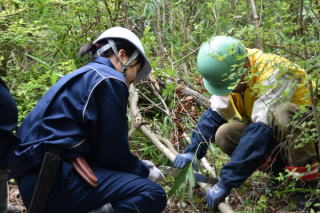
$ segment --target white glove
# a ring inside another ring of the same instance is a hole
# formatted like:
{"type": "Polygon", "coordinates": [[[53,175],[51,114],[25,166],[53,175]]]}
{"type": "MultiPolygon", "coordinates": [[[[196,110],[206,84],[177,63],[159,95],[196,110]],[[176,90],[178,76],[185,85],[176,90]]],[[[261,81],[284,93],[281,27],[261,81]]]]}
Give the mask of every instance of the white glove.
{"type": "Polygon", "coordinates": [[[165,177],[163,173],[154,165],[154,163],[148,160],[142,160],[147,166],[149,169],[149,174],[148,179],[149,179],[157,183],[164,179],[165,177]]]}
{"type": "Polygon", "coordinates": [[[143,163],[149,168],[151,168],[155,166],[156,165],[152,162],[148,160],[142,160],[143,163]]]}
{"type": "Polygon", "coordinates": [[[163,173],[155,166],[154,165],[151,169],[150,167],[149,174],[148,179],[149,179],[157,183],[164,179],[165,177],[163,173]]]}

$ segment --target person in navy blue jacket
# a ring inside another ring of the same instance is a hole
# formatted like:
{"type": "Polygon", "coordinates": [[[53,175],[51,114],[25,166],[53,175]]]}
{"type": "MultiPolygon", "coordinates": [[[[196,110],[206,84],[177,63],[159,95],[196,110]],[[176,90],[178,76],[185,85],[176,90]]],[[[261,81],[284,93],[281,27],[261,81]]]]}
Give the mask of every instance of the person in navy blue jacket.
{"type": "Polygon", "coordinates": [[[16,127],[17,123],[17,108],[16,104],[4,82],[0,78],[0,99],[1,103],[0,112],[1,116],[0,117],[0,213],[6,212],[7,208],[7,169],[10,157],[10,153],[17,141],[17,139],[13,133],[13,131],[16,127]]]}
{"type": "Polygon", "coordinates": [[[68,212],[134,212],[161,212],[165,208],[167,199],[164,191],[156,182],[164,177],[161,171],[150,162],[140,160],[129,151],[128,140],[127,106],[128,102],[128,85],[145,77],[150,73],[151,67],[145,55],[143,47],[138,37],[129,30],[121,27],[113,27],[101,34],[99,38],[92,43],[84,46],[80,51],[80,56],[88,53],[93,57],[93,61],[60,79],[42,98],[32,111],[24,120],[18,131],[18,135],[21,141],[14,154],[15,162],[13,168],[17,176],[19,188],[24,204],[29,207],[42,160],[46,151],[51,147],[59,149],[62,162],[47,201],[45,212],[63,213],[68,212]],[[87,166],[91,176],[81,173],[78,167],[87,166]],[[74,159],[81,159],[79,165],[74,159]]]}

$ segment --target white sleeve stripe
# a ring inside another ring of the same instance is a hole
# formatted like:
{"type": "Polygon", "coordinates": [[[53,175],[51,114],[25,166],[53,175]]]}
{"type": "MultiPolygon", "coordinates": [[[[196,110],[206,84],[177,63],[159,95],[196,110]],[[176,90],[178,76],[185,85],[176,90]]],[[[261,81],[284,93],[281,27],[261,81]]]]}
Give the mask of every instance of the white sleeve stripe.
{"type": "Polygon", "coordinates": [[[87,67],[93,70],[103,78],[105,78],[100,72],[93,67],[89,66],[84,66],[87,67]]]}
{"type": "MultiPolygon", "coordinates": [[[[107,77],[103,76],[98,70],[93,67],[89,66],[84,66],[87,67],[93,70],[99,75],[103,78],[99,80],[94,86],[90,92],[86,102],[83,109],[82,114],[82,118],[84,124],[85,122],[85,112],[87,108],[90,98],[94,90],[103,80],[107,79],[107,77]]],[[[127,87],[128,85],[120,79],[112,76],[109,77],[120,81],[126,84],[127,87]]]]}
{"type": "Polygon", "coordinates": [[[83,123],[85,123],[85,119],[84,115],[85,117],[85,112],[87,108],[90,98],[94,90],[102,81],[106,79],[107,78],[103,78],[99,80],[94,86],[90,92],[85,105],[83,109],[82,116],[83,123]]]}

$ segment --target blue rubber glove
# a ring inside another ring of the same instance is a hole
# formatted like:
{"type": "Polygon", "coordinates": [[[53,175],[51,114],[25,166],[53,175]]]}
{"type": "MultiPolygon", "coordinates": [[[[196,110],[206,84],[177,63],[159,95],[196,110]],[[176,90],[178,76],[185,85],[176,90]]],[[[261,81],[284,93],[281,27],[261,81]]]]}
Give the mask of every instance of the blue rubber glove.
{"type": "Polygon", "coordinates": [[[193,152],[186,152],[188,153],[181,154],[177,154],[173,162],[173,166],[180,169],[184,168],[186,165],[187,164],[193,161],[193,167],[197,172],[198,170],[198,166],[196,162],[195,155],[193,152]]]}
{"type": "Polygon", "coordinates": [[[208,206],[214,209],[217,209],[219,203],[223,201],[224,201],[225,197],[227,197],[228,196],[230,192],[230,188],[229,188],[226,186],[219,180],[218,183],[217,183],[207,191],[206,196],[206,200],[208,204],[208,206]]]}

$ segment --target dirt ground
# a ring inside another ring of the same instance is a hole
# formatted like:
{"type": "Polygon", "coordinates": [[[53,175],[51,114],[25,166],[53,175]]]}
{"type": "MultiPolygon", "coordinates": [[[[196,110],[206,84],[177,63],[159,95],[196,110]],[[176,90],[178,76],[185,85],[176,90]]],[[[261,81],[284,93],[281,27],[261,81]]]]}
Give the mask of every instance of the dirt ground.
{"type": "Polygon", "coordinates": [[[9,184],[9,191],[8,195],[9,199],[8,213],[21,213],[26,212],[26,208],[25,208],[21,199],[21,197],[18,188],[15,184],[9,184]]]}

